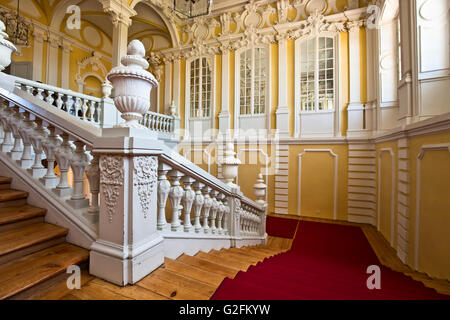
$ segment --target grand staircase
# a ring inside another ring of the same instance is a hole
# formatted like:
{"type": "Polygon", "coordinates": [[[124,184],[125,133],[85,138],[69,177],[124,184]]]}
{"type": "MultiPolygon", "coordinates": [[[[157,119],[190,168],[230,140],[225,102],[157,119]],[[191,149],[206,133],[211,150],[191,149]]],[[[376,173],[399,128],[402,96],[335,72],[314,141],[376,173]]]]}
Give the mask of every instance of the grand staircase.
{"type": "Polygon", "coordinates": [[[70,265],[79,265],[88,261],[89,251],[65,242],[65,238],[68,233],[67,229],[44,222],[45,210],[27,204],[28,193],[11,189],[11,178],[0,177],[0,299],[5,299],[13,297],[33,287],[38,286],[64,273],[70,265]]]}
{"type": "Polygon", "coordinates": [[[12,178],[0,177],[0,299],[201,299],[209,299],[225,278],[234,278],[238,272],[247,270],[250,266],[287,250],[290,245],[271,237],[266,246],[260,246],[212,250],[207,253],[200,251],[194,257],[184,254],[176,259],[165,258],[164,264],[159,268],[133,286],[120,287],[89,275],[87,271],[89,251],[66,242],[67,229],[43,221],[47,210],[27,204],[28,192],[11,189],[12,178]],[[82,286],[80,290],[71,290],[67,288],[66,281],[67,277],[66,270],[70,265],[79,265],[82,271],[82,286]]]}

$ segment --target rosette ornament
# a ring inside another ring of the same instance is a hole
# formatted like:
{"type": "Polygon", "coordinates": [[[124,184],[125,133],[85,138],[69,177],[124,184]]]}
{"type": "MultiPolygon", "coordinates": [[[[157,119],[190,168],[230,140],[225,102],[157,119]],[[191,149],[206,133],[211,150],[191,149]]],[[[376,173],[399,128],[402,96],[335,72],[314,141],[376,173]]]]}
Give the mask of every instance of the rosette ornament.
{"type": "Polygon", "coordinates": [[[7,40],[8,36],[6,32],[5,33],[6,28],[3,22],[1,20],[0,23],[0,72],[7,68],[10,65],[11,61],[11,54],[14,52],[18,52],[16,48],[11,42],[7,40]]]}
{"type": "Polygon", "coordinates": [[[127,55],[121,58],[122,65],[112,69],[107,78],[112,84],[115,90],[114,101],[116,108],[122,113],[121,117],[126,121],[115,126],[117,127],[146,128],[138,122],[144,117],[142,116],[150,109],[150,93],[153,87],[157,86],[158,82],[152,74],[146,70],[149,66],[148,62],[144,59],[145,53],[145,49],[142,43],[138,40],[132,40],[127,47],[127,55]]]}

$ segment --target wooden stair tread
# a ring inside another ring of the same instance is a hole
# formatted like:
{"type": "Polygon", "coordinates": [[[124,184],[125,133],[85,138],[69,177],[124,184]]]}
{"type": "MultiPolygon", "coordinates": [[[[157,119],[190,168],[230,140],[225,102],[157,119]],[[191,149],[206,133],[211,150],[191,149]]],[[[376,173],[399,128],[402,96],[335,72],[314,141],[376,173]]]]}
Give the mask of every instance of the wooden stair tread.
{"type": "Polygon", "coordinates": [[[75,265],[85,261],[89,258],[89,251],[84,249],[67,243],[63,243],[7,263],[0,266],[0,299],[5,299],[63,272],[71,265],[75,265]]]}
{"type": "Polygon", "coordinates": [[[244,247],[231,251],[234,252],[243,253],[254,257],[260,260],[262,260],[264,259],[272,256],[272,254],[260,252],[255,249],[253,249],[244,247]]]}
{"type": "Polygon", "coordinates": [[[150,290],[137,285],[120,287],[97,278],[90,281],[79,290],[74,290],[62,298],[66,300],[168,300],[167,298],[150,290]]]}
{"type": "Polygon", "coordinates": [[[12,182],[12,178],[4,177],[0,177],[0,184],[10,184],[12,182]]]}
{"type": "MultiPolygon", "coordinates": [[[[206,283],[202,282],[196,280],[173,272],[169,270],[163,268],[159,268],[150,274],[148,277],[154,277],[164,281],[166,281],[178,287],[185,288],[192,290],[208,298],[212,296],[216,289],[216,287],[206,283]]],[[[139,285],[142,281],[146,282],[147,277],[136,284],[139,285]]]]}
{"type": "MultiPolygon", "coordinates": [[[[163,296],[169,299],[180,300],[204,300],[209,299],[210,295],[206,295],[199,292],[192,287],[189,287],[184,284],[183,285],[172,283],[177,280],[168,281],[158,276],[147,276],[138,283],[137,286],[141,287],[163,296]]],[[[178,276],[178,282],[180,282],[178,276]]]]}
{"type": "Polygon", "coordinates": [[[16,190],[10,189],[3,189],[5,190],[0,190],[0,202],[8,201],[12,200],[16,200],[25,199],[28,197],[28,193],[23,191],[16,190]]]}
{"type": "Polygon", "coordinates": [[[176,260],[185,263],[210,272],[217,273],[226,277],[234,278],[239,270],[233,269],[226,266],[205,260],[198,257],[195,257],[183,254],[176,260]]]}
{"type": "Polygon", "coordinates": [[[47,209],[38,208],[33,206],[27,205],[23,205],[25,206],[6,208],[0,208],[0,225],[3,225],[17,222],[45,215],[47,209]]]}
{"type": "Polygon", "coordinates": [[[233,258],[237,260],[241,260],[247,262],[251,264],[255,264],[260,261],[259,259],[242,253],[228,251],[223,249],[219,251],[213,250],[209,253],[214,254],[220,256],[233,258]]]}
{"type": "Polygon", "coordinates": [[[236,260],[232,259],[224,259],[221,257],[203,252],[199,252],[194,256],[205,260],[224,265],[234,269],[246,271],[251,264],[236,260]]]}
{"type": "Polygon", "coordinates": [[[168,258],[165,258],[164,268],[168,270],[199,281],[215,286],[219,286],[225,277],[211,272],[206,271],[196,267],[168,258]]]}
{"type": "Polygon", "coordinates": [[[13,230],[5,231],[0,233],[0,256],[25,248],[45,241],[65,236],[68,232],[67,229],[47,223],[37,223],[35,224],[21,227],[13,230]]]}

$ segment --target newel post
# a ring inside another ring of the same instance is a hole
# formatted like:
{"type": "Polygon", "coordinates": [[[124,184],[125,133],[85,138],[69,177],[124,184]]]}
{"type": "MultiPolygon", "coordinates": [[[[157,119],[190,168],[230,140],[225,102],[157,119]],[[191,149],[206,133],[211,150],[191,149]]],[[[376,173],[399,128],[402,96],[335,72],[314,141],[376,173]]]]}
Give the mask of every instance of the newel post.
{"type": "Polygon", "coordinates": [[[121,59],[123,65],[113,69],[108,77],[116,89],[115,105],[121,110],[126,121],[115,128],[102,129],[102,137],[95,140],[92,153],[99,156],[100,185],[99,192],[100,203],[99,210],[99,227],[98,238],[91,247],[90,258],[90,273],[96,276],[119,285],[134,284],[164,263],[163,239],[157,230],[158,158],[163,146],[149,130],[139,125],[137,120],[147,111],[150,104],[150,90],[155,83],[153,75],[144,70],[146,62],[143,58],[145,52],[141,42],[133,40],[128,47],[128,55],[121,59]]]}

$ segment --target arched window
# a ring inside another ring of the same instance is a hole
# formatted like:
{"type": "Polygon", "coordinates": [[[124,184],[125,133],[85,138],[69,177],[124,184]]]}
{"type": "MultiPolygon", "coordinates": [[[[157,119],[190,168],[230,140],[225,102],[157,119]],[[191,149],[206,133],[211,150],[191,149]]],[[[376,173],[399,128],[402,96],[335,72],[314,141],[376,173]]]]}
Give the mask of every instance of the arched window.
{"type": "Polygon", "coordinates": [[[215,56],[207,56],[205,57],[192,57],[186,61],[186,110],[185,127],[187,131],[186,137],[190,137],[194,139],[212,135],[214,126],[215,92],[215,56]]]}
{"type": "Polygon", "coordinates": [[[211,58],[204,58],[206,57],[193,60],[190,64],[190,118],[209,118],[211,113],[212,89],[212,65],[211,58]]]}
{"type": "Polygon", "coordinates": [[[253,46],[237,49],[235,55],[235,134],[254,136],[260,133],[270,127],[268,114],[269,106],[269,85],[270,63],[270,50],[269,46],[253,46]]]}
{"type": "Polygon", "coordinates": [[[295,43],[295,116],[294,129],[296,137],[329,137],[339,135],[340,130],[339,111],[339,98],[340,94],[338,85],[339,73],[339,33],[331,32],[324,32],[306,37],[297,39],[295,43]]]}
{"type": "Polygon", "coordinates": [[[253,49],[248,49],[240,53],[239,59],[240,71],[240,88],[239,92],[240,110],[240,115],[249,114],[264,114],[266,109],[267,83],[267,48],[251,48],[253,49]]]}
{"type": "Polygon", "coordinates": [[[335,106],[335,46],[333,37],[317,37],[301,41],[300,47],[300,79],[296,79],[300,82],[300,91],[301,111],[317,111],[334,110],[335,106]]]}

